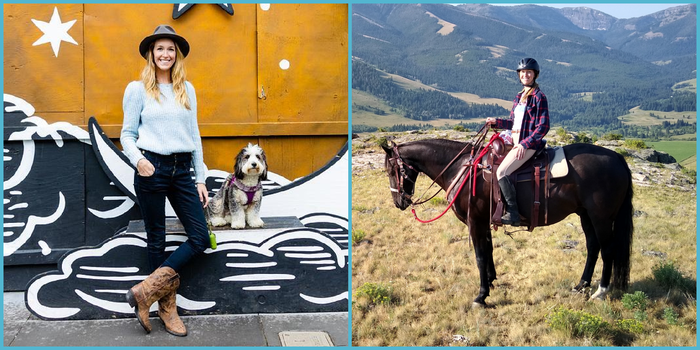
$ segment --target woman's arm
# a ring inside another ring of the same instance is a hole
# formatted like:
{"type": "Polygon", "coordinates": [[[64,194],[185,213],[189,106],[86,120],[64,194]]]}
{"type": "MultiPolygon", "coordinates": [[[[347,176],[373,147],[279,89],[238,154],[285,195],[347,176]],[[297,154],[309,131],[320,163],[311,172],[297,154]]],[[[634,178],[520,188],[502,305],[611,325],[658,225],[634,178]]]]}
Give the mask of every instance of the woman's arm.
{"type": "Polygon", "coordinates": [[[193,141],[195,145],[195,149],[193,152],[193,165],[195,172],[195,183],[205,183],[206,169],[203,160],[203,151],[200,132],[199,130],[197,116],[197,101],[195,89],[189,82],[187,82],[188,88],[188,97],[190,98],[191,108],[193,115],[191,127],[193,141]]]}
{"type": "Polygon", "coordinates": [[[135,81],[128,84],[125,90],[123,101],[123,112],[124,114],[123,125],[120,136],[120,142],[125,154],[133,165],[137,166],[140,160],[145,158],[136,145],[138,137],[138,129],[142,110],[144,105],[145,93],[140,82],[135,81]]]}
{"type": "Polygon", "coordinates": [[[196,93],[193,86],[188,81],[187,84],[189,88],[188,94],[191,104],[191,110],[194,116],[192,120],[192,132],[195,149],[193,152],[193,165],[195,173],[195,181],[200,200],[205,208],[207,207],[209,202],[208,191],[205,184],[206,177],[205,170],[205,166],[203,160],[203,151],[200,132],[199,131],[197,119],[197,106],[196,93]]]}

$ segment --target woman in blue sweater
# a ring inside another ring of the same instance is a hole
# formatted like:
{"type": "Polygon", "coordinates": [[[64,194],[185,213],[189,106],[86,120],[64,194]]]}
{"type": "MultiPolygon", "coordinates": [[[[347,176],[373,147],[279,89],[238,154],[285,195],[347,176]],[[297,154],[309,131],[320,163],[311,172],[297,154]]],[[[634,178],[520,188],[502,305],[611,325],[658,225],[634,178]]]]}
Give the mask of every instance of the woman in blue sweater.
{"type": "Polygon", "coordinates": [[[147,248],[151,275],[128,291],[126,297],[129,304],[134,307],[137,318],[148,334],[152,330],[148,316],[150,307],[157,300],[159,306],[158,313],[169,333],[179,336],[187,335],[186,328],[177,314],[176,295],[180,283],[178,271],[191,259],[209,247],[208,231],[203,209],[208,203],[208,192],[204,184],[205,176],[201,139],[197,123],[197,102],[194,88],[186,79],[184,60],[190,50],[189,43],[169,26],[160,24],[153,34],[143,39],[139,48],[140,53],[147,60],[139,81],[132,81],[126,88],[123,101],[124,120],[120,140],[125,153],[137,170],[134,181],[134,186],[147,233],[147,248]],[[185,229],[188,239],[169,255],[165,254],[165,203],[167,197],[185,229]],[[190,170],[193,166],[195,171],[195,181],[191,179],[190,170]]]}

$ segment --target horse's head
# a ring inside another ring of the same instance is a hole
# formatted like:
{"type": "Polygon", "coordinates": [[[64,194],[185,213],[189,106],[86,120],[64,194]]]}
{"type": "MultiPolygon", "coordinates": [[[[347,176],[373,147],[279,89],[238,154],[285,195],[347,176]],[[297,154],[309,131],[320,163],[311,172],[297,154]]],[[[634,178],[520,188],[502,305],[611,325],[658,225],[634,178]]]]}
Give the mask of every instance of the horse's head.
{"type": "Polygon", "coordinates": [[[385,162],[385,168],[389,178],[390,188],[394,202],[397,208],[404,210],[413,203],[411,198],[414,192],[416,179],[419,173],[416,169],[400,157],[398,146],[393,141],[389,141],[380,145],[386,153],[385,162]]]}

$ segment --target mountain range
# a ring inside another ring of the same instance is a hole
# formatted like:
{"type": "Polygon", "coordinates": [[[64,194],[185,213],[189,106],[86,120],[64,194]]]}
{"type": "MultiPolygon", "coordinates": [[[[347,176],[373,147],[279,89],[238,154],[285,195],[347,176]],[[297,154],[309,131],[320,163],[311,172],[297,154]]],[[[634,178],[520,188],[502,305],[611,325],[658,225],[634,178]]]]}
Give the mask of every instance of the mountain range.
{"type": "Polygon", "coordinates": [[[692,4],[673,7],[645,16],[627,19],[619,19],[597,10],[586,7],[569,7],[560,9],[536,5],[506,6],[495,6],[483,4],[464,4],[457,7],[467,13],[497,19],[513,24],[548,30],[574,33],[584,35],[602,41],[612,48],[627,52],[648,61],[656,61],[660,63],[683,56],[694,56],[696,52],[696,5],[692,4]]]}
{"type": "Polygon", "coordinates": [[[541,74],[538,82],[549,98],[554,121],[567,125],[585,126],[619,123],[617,117],[646,100],[669,99],[673,92],[672,86],[679,82],[695,78],[696,60],[696,8],[695,4],[678,6],[646,16],[629,19],[619,19],[586,7],[556,9],[540,5],[496,6],[481,4],[452,5],[442,4],[353,4],[352,9],[352,45],[353,65],[366,64],[388,73],[397,74],[448,92],[468,92],[484,97],[511,100],[520,87],[515,71],[518,61],[523,57],[534,57],[540,62],[541,74]]]}

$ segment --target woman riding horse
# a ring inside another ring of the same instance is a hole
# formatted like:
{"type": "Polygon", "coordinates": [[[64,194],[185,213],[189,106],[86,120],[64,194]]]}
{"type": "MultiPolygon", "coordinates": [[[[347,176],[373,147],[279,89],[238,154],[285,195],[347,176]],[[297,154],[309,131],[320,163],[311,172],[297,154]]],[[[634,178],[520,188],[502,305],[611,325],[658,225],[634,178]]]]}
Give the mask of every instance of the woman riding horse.
{"type": "Polygon", "coordinates": [[[501,219],[501,223],[516,226],[520,226],[520,217],[516,197],[516,190],[514,184],[510,181],[508,176],[519,168],[537,152],[545,148],[546,142],[543,138],[549,130],[548,101],[536,82],[540,72],[539,65],[534,58],[524,58],[518,63],[517,71],[523,88],[516,96],[509,119],[503,119],[487,118],[485,123],[493,125],[498,129],[512,129],[512,138],[514,146],[504,159],[496,172],[497,179],[506,204],[506,212],[501,219]]]}

